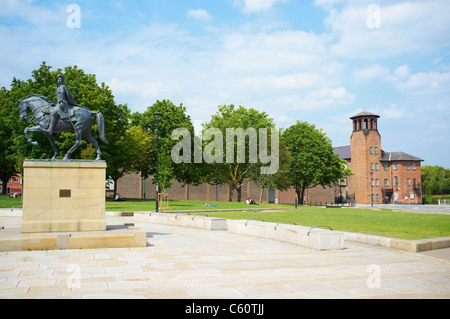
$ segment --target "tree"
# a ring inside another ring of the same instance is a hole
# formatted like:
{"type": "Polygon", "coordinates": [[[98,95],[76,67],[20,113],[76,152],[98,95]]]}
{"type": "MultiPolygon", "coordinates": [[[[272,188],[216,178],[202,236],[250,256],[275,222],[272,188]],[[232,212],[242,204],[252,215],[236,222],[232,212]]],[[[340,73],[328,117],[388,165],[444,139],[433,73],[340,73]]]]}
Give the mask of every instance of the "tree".
{"type": "Polygon", "coordinates": [[[424,195],[445,195],[450,194],[450,169],[446,169],[440,166],[424,166],[421,168],[422,178],[422,187],[424,195]]]}
{"type": "Polygon", "coordinates": [[[291,179],[292,173],[291,169],[290,162],[291,153],[287,149],[285,144],[282,139],[280,139],[279,152],[279,167],[278,171],[274,174],[262,174],[261,172],[260,165],[253,165],[249,172],[250,174],[250,178],[255,184],[261,188],[260,191],[259,202],[262,203],[263,194],[266,189],[276,189],[284,191],[288,189],[291,185],[291,179]]]}
{"type": "MultiPolygon", "coordinates": [[[[331,187],[341,179],[352,174],[350,169],[346,168],[347,162],[340,159],[338,155],[333,152],[331,141],[322,130],[318,130],[315,125],[304,122],[296,121],[298,122],[283,131],[282,136],[286,144],[288,150],[292,153],[297,152],[297,160],[296,164],[291,156],[291,172],[294,172],[294,165],[296,165],[297,177],[297,196],[300,204],[303,204],[304,194],[305,190],[316,186],[331,187]]],[[[294,176],[292,173],[291,185],[295,187],[294,176]]]]}
{"type": "Polygon", "coordinates": [[[169,100],[157,101],[146,109],[144,113],[133,113],[131,117],[131,125],[140,126],[143,130],[152,136],[152,151],[151,156],[145,164],[140,166],[139,170],[144,179],[150,176],[156,176],[156,141],[157,125],[153,113],[162,113],[163,117],[159,124],[159,163],[158,168],[159,176],[159,186],[163,186],[168,189],[172,183],[170,180],[175,179],[184,184],[196,184],[200,183],[200,175],[195,170],[193,162],[189,163],[175,163],[171,160],[171,151],[177,141],[172,140],[172,132],[178,128],[183,128],[188,130],[190,134],[190,138],[194,139],[194,128],[189,115],[187,115],[186,109],[181,103],[178,107],[169,100]]]}
{"type": "MultiPolygon", "coordinates": [[[[225,184],[229,186],[229,201],[232,201],[233,193],[235,189],[238,193],[237,202],[241,201],[241,194],[242,186],[246,184],[250,175],[250,170],[256,166],[260,167],[262,164],[249,153],[253,150],[259,150],[259,141],[251,140],[251,130],[255,129],[256,135],[260,129],[269,129],[274,128],[273,120],[264,112],[260,112],[252,108],[248,109],[242,106],[236,107],[232,105],[221,105],[216,113],[211,117],[211,121],[203,125],[204,129],[203,132],[206,133],[208,129],[215,129],[219,132],[221,136],[215,136],[214,139],[223,139],[216,145],[227,145],[226,152],[218,149],[213,149],[213,157],[219,160],[209,164],[209,175],[208,179],[212,184],[221,185],[225,184]],[[238,128],[244,134],[240,134],[244,139],[243,144],[239,147],[239,138],[235,139],[234,134],[238,128]],[[245,152],[245,158],[239,158],[240,151],[237,149],[243,145],[245,152]],[[230,143],[229,137],[233,138],[230,143]],[[229,134],[227,135],[227,129],[229,134]]],[[[204,150],[208,152],[207,140],[203,140],[205,145],[204,150]]]]}

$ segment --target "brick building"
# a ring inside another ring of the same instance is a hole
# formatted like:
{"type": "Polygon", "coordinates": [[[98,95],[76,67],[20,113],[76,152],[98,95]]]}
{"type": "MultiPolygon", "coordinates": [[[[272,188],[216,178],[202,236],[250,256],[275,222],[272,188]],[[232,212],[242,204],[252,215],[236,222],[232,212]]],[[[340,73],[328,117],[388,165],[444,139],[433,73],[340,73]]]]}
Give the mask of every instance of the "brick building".
{"type": "MultiPolygon", "coordinates": [[[[378,115],[367,112],[362,112],[350,118],[354,126],[350,140],[350,145],[333,148],[341,159],[347,160],[354,175],[347,177],[333,187],[324,188],[320,186],[306,190],[304,204],[320,205],[341,202],[372,203],[422,203],[421,176],[421,159],[402,152],[384,152],[381,147],[381,137],[378,131],[378,115]]],[[[189,185],[185,186],[175,181],[169,191],[170,200],[179,200],[227,201],[229,192],[228,186],[219,186],[204,184],[197,186],[189,185]]],[[[144,198],[155,199],[155,187],[151,178],[144,181],[138,174],[132,173],[121,178],[118,183],[118,191],[123,198],[144,198]]],[[[272,189],[263,191],[263,202],[276,202],[286,204],[294,204],[294,191],[292,188],[286,191],[281,191],[272,189]]],[[[249,197],[258,202],[261,189],[251,182],[242,187],[242,201],[249,197]]],[[[233,198],[237,198],[236,191],[233,198]]]]}
{"type": "Polygon", "coordinates": [[[362,112],[350,118],[353,124],[353,131],[350,140],[351,145],[335,148],[335,152],[343,159],[347,160],[354,175],[347,178],[338,186],[343,199],[354,196],[356,203],[422,203],[421,174],[421,159],[403,152],[385,152],[381,146],[381,137],[378,131],[378,115],[367,112],[362,112]]]}
{"type": "MultiPolygon", "coordinates": [[[[6,194],[9,195],[13,195],[17,196],[21,195],[22,191],[22,179],[18,176],[16,176],[11,178],[7,181],[6,190],[6,194]]],[[[3,186],[1,180],[0,181],[0,194],[2,194],[3,186]]]]}

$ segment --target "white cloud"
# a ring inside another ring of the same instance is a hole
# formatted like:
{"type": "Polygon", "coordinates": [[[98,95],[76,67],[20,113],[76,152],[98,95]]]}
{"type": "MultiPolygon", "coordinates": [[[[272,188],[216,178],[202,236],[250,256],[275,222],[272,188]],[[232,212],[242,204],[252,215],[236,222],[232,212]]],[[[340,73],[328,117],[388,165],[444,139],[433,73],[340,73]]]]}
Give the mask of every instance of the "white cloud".
{"type": "Polygon", "coordinates": [[[212,18],[210,14],[204,9],[198,8],[200,9],[188,9],[187,14],[188,17],[201,21],[210,21],[212,18]]]}
{"type": "Polygon", "coordinates": [[[396,3],[384,2],[379,5],[380,11],[380,28],[371,28],[367,21],[371,19],[371,13],[367,12],[368,2],[352,1],[342,9],[329,9],[329,15],[324,21],[335,40],[331,46],[331,52],[337,56],[348,58],[355,58],[374,59],[391,57],[403,54],[420,53],[429,53],[436,49],[446,47],[450,41],[450,21],[447,14],[450,10],[450,2],[446,0],[432,0],[434,1],[396,3]]]}
{"type": "Polygon", "coordinates": [[[404,111],[400,110],[397,104],[391,104],[389,108],[384,109],[380,110],[379,114],[384,118],[394,119],[398,119],[403,118],[405,114],[404,111]]]}
{"type": "Polygon", "coordinates": [[[234,0],[234,4],[238,7],[245,13],[261,12],[266,11],[273,7],[275,4],[286,1],[287,0],[234,0]]]}
{"type": "Polygon", "coordinates": [[[390,72],[388,68],[380,64],[375,64],[377,65],[372,65],[362,68],[359,69],[354,72],[354,76],[356,81],[364,81],[376,79],[382,79],[386,77],[390,72]]]}

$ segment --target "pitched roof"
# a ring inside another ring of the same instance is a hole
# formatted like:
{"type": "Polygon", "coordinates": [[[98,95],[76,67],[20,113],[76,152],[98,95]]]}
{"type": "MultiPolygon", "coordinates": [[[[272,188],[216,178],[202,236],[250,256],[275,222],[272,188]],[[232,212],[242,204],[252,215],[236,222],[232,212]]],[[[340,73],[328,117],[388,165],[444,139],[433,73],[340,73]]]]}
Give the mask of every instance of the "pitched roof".
{"type": "Polygon", "coordinates": [[[424,161],[424,160],[414,156],[408,154],[403,152],[384,152],[384,150],[382,153],[382,157],[380,161],[391,161],[389,162],[396,161],[424,161]]]}
{"type": "Polygon", "coordinates": [[[333,149],[334,153],[338,154],[340,159],[351,159],[351,149],[350,145],[348,145],[346,146],[336,147],[333,149]]]}
{"type": "MultiPolygon", "coordinates": [[[[397,161],[424,161],[424,160],[414,156],[408,154],[403,152],[384,152],[382,149],[382,157],[379,161],[390,161],[388,162],[397,161]]],[[[334,153],[338,154],[339,158],[347,160],[351,159],[351,147],[352,146],[348,145],[346,146],[342,146],[333,148],[334,153]]]]}
{"type": "Polygon", "coordinates": [[[361,112],[351,117],[350,118],[350,119],[354,119],[360,117],[370,116],[379,118],[380,116],[370,112],[364,111],[362,112],[361,112]]]}

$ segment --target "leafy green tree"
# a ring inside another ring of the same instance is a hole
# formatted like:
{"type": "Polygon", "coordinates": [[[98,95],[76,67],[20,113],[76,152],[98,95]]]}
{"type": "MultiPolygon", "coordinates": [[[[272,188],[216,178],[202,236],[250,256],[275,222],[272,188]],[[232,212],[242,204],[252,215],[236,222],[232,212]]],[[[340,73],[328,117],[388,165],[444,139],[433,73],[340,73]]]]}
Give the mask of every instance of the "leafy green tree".
{"type": "Polygon", "coordinates": [[[422,179],[422,187],[424,195],[445,195],[450,194],[450,170],[440,166],[428,166],[426,165],[421,167],[422,179]]]}
{"type": "MultiPolygon", "coordinates": [[[[297,197],[299,200],[299,204],[303,204],[304,193],[306,189],[312,188],[318,186],[327,187],[331,187],[341,179],[352,174],[350,169],[346,168],[347,161],[339,159],[338,155],[334,153],[331,141],[322,130],[317,129],[314,124],[297,121],[297,123],[284,130],[282,136],[286,144],[288,150],[292,153],[297,152],[297,161],[295,164],[293,155],[291,158],[291,172],[294,172],[294,165],[296,165],[297,179],[297,197]]],[[[295,187],[294,176],[292,173],[291,185],[295,187]]]]}
{"type": "Polygon", "coordinates": [[[291,185],[292,176],[291,165],[291,153],[287,149],[283,139],[280,139],[279,150],[279,167],[278,171],[274,174],[262,174],[261,172],[260,165],[253,165],[249,172],[250,178],[255,184],[261,188],[260,191],[259,202],[262,203],[263,194],[265,190],[270,189],[276,189],[284,191],[288,189],[291,185]]]}
{"type": "Polygon", "coordinates": [[[140,126],[146,132],[152,136],[152,141],[151,145],[152,149],[151,156],[145,161],[145,165],[140,165],[139,170],[144,178],[151,176],[156,176],[156,141],[157,125],[153,113],[162,113],[163,117],[159,124],[159,162],[158,170],[159,174],[158,178],[160,187],[169,188],[172,183],[170,180],[175,179],[184,184],[197,184],[201,182],[200,172],[196,171],[195,165],[192,160],[191,163],[175,163],[171,160],[171,153],[172,149],[178,142],[172,139],[172,132],[178,128],[185,128],[190,132],[191,144],[193,148],[194,128],[190,118],[185,108],[181,103],[178,107],[169,100],[157,100],[153,105],[149,106],[145,112],[141,113],[133,113],[131,117],[131,125],[140,126]]]}
{"type": "MultiPolygon", "coordinates": [[[[259,149],[259,138],[257,143],[250,143],[250,137],[246,135],[244,144],[245,146],[245,160],[239,160],[238,155],[238,140],[233,137],[233,141],[230,148],[227,147],[226,151],[219,155],[218,150],[214,150],[213,156],[222,156],[221,162],[210,163],[208,166],[209,175],[208,180],[212,183],[218,185],[223,185],[225,184],[229,186],[229,201],[232,201],[234,191],[237,190],[237,201],[241,202],[241,192],[242,188],[249,180],[250,175],[250,170],[261,166],[261,162],[250,160],[250,148],[253,147],[257,150],[259,149]]],[[[218,111],[211,118],[210,122],[203,125],[204,128],[203,133],[207,129],[218,129],[221,133],[222,137],[221,145],[227,145],[227,129],[241,129],[245,132],[249,129],[255,129],[257,134],[260,128],[269,129],[274,128],[273,120],[264,112],[260,112],[252,108],[248,109],[242,106],[236,107],[232,105],[222,105],[218,107],[218,111]]],[[[205,140],[206,145],[209,142],[205,140]]]]}

